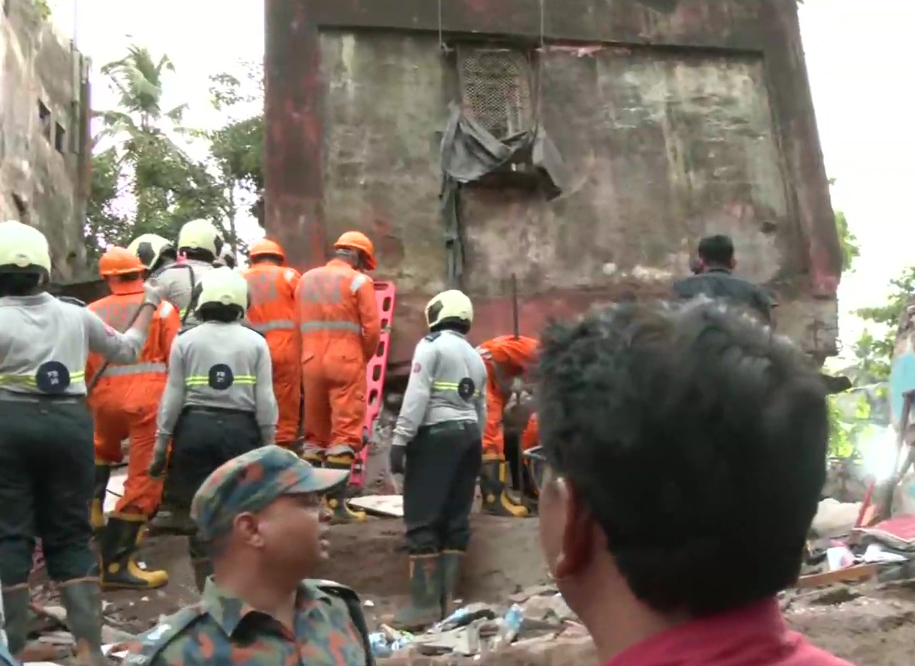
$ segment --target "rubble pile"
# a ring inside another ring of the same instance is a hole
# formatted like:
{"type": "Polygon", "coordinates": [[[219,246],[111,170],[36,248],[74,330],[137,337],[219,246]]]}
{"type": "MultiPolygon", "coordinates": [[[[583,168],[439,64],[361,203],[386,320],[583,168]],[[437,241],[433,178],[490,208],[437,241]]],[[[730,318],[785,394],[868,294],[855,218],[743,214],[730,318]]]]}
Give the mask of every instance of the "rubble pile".
{"type": "MultiPolygon", "coordinates": [[[[63,607],[56,603],[56,592],[49,586],[41,586],[36,590],[30,610],[29,642],[22,655],[22,662],[63,662],[76,654],[76,642],[69,629],[66,612],[63,607]]],[[[123,646],[135,640],[135,635],[120,628],[125,624],[110,603],[103,602],[103,616],[102,639],[109,656],[116,658],[123,656],[123,646]]]]}
{"type": "Polygon", "coordinates": [[[515,644],[520,647],[531,646],[564,638],[587,638],[587,633],[554,586],[540,585],[525,590],[510,597],[507,604],[473,603],[460,608],[447,618],[421,634],[402,633],[384,625],[370,636],[373,652],[378,658],[395,657],[402,658],[416,655],[429,656],[451,655],[465,657],[485,655],[515,644]]]}
{"type": "Polygon", "coordinates": [[[875,578],[879,583],[915,577],[915,516],[900,514],[869,527],[855,527],[861,522],[862,502],[844,503],[828,498],[821,502],[813,523],[800,583],[800,587],[813,587],[846,581],[860,581],[875,578]]]}

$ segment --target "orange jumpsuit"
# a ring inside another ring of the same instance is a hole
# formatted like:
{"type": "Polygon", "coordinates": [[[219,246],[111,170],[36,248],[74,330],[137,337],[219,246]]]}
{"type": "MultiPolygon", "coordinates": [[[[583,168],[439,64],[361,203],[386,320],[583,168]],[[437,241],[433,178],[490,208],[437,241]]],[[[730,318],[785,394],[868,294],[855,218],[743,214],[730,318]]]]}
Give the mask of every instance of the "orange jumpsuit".
{"type": "Polygon", "coordinates": [[[536,339],[520,336],[516,339],[512,334],[488,340],[477,347],[487,367],[487,418],[483,435],[483,460],[504,460],[503,413],[510,386],[510,381],[524,373],[535,357],[538,345],[536,339]]]}
{"type": "Polygon", "coordinates": [[[256,264],[243,272],[249,285],[250,303],[247,318],[251,326],[265,335],[271,353],[274,391],[279,406],[279,419],[277,424],[276,443],[283,446],[291,446],[297,438],[302,400],[301,337],[296,321],[296,302],[295,291],[301,276],[295,269],[271,264],[256,264]]]}
{"type": "MultiPolygon", "coordinates": [[[[147,339],[137,363],[127,365],[110,364],[87,400],[93,413],[95,428],[95,457],[98,462],[112,464],[122,461],[121,441],[129,436],[130,446],[128,473],[123,495],[114,510],[118,513],[138,513],[150,518],[161,503],[162,482],[151,478],[148,473],[156,437],[156,419],[159,402],[167,381],[167,364],[173,340],[182,326],[177,309],[168,302],[163,302],[157,309],[150,326],[147,339]]],[[[144,300],[143,281],[110,284],[114,293],[87,306],[110,326],[121,332],[126,330],[131,319],[144,300]]],[[[87,383],[101,368],[105,360],[97,354],[89,354],[86,372],[87,383]]]]}
{"type": "Polygon", "coordinates": [[[380,334],[380,323],[373,280],[339,259],[333,259],[324,266],[310,270],[303,275],[296,292],[298,321],[302,335],[302,364],[304,395],[304,419],[306,447],[325,449],[329,446],[346,445],[356,452],[361,449],[366,410],[366,365],[378,349],[380,334]]]}

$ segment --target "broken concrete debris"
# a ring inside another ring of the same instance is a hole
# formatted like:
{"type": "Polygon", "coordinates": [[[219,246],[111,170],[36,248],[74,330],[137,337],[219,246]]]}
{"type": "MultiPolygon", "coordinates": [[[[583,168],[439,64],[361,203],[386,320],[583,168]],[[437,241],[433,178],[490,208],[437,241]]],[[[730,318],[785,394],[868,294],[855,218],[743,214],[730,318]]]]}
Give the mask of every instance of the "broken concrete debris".
{"type": "Polygon", "coordinates": [[[869,527],[858,527],[862,514],[860,503],[840,503],[830,499],[822,501],[812,527],[813,540],[809,541],[798,587],[817,587],[839,583],[869,580],[876,577],[880,582],[910,578],[915,574],[915,516],[900,514],[869,527]]]}
{"type": "Polygon", "coordinates": [[[538,585],[512,596],[510,605],[474,603],[461,608],[420,635],[401,632],[384,625],[370,636],[373,654],[377,657],[405,656],[412,653],[428,656],[451,654],[458,656],[477,656],[501,649],[509,645],[552,640],[560,636],[587,636],[555,586],[538,585]]]}
{"type": "MultiPolygon", "coordinates": [[[[31,612],[29,634],[30,640],[21,656],[22,662],[57,662],[75,656],[76,642],[69,630],[65,608],[58,605],[33,603],[30,607],[31,612]]],[[[135,640],[137,636],[117,628],[118,618],[105,615],[102,630],[103,649],[112,657],[121,656],[118,650],[111,650],[112,646],[120,646],[135,640]]]]}

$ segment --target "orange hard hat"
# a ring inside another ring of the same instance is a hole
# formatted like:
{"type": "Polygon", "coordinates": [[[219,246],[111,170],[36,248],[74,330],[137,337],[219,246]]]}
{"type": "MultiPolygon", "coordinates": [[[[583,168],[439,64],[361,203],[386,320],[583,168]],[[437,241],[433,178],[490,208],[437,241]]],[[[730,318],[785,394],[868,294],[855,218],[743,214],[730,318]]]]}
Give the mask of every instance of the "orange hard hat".
{"type": "Polygon", "coordinates": [[[145,269],[145,267],[138,257],[127,249],[119,247],[112,247],[99,259],[99,272],[102,277],[121,275],[136,273],[142,273],[145,269]]]}
{"type": "Polygon", "coordinates": [[[366,263],[366,268],[373,271],[376,267],[376,262],[373,243],[365,234],[357,231],[348,231],[341,235],[334,245],[337,249],[342,248],[358,250],[364,254],[366,263]]]}
{"type": "Polygon", "coordinates": [[[269,255],[280,257],[285,263],[286,259],[285,254],[281,246],[277,243],[268,239],[261,239],[254,243],[249,250],[249,257],[253,259],[254,257],[269,255]]]}

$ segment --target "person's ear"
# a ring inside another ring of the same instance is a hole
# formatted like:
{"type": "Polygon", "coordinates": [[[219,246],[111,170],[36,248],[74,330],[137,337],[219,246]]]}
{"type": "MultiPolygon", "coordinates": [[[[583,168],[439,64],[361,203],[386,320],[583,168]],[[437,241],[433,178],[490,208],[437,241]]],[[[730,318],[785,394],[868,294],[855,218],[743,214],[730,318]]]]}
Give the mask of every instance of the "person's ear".
{"type": "Polygon", "coordinates": [[[729,261],[728,266],[728,267],[731,271],[735,269],[737,265],[737,260],[733,258],[729,261]]]}
{"type": "Polygon", "coordinates": [[[578,492],[566,479],[559,478],[555,482],[565,516],[560,552],[557,557],[553,574],[558,579],[574,577],[587,568],[590,563],[593,552],[596,525],[592,515],[586,508],[578,492]]]}
{"type": "Polygon", "coordinates": [[[238,515],[234,518],[233,523],[234,532],[240,539],[243,543],[256,548],[261,548],[264,544],[264,538],[260,531],[259,519],[254,514],[245,512],[238,515]]]}

